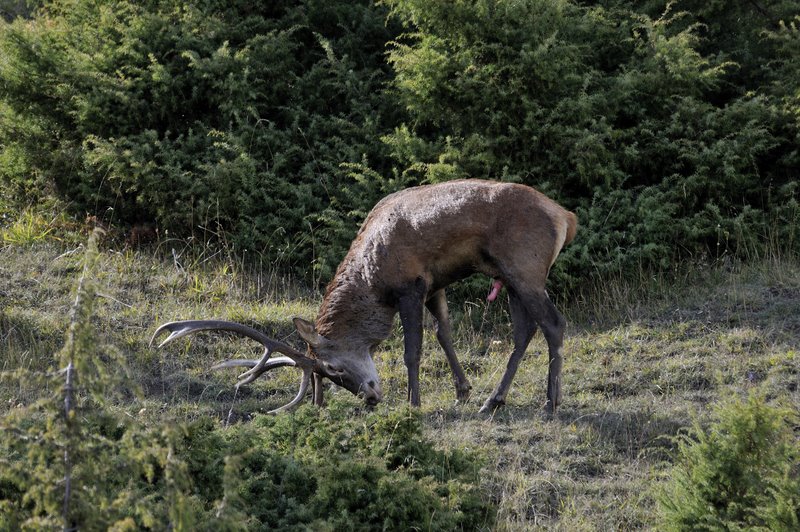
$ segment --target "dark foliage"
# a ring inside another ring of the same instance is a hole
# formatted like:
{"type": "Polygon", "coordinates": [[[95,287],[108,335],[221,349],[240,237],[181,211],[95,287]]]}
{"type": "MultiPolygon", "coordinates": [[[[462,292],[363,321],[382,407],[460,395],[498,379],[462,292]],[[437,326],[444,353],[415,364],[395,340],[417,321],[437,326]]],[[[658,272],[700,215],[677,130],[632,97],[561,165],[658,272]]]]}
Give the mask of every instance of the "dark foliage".
{"type": "Polygon", "coordinates": [[[529,0],[524,2],[387,0],[378,3],[305,1],[188,3],[172,0],[95,2],[57,0],[26,4],[40,9],[0,28],[0,191],[17,206],[59,196],[79,215],[87,213],[123,226],[155,221],[169,235],[224,234],[237,250],[258,253],[268,262],[311,279],[328,279],[366,212],[383,194],[408,185],[467,176],[518,181],[536,186],[578,212],[580,234],[556,268],[560,284],[569,288],[587,275],[624,272],[643,266],[667,270],[676,260],[758,254],[768,241],[796,251],[798,221],[800,38],[797,3],[781,0],[753,2],[629,1],[590,2],[529,0]]]}

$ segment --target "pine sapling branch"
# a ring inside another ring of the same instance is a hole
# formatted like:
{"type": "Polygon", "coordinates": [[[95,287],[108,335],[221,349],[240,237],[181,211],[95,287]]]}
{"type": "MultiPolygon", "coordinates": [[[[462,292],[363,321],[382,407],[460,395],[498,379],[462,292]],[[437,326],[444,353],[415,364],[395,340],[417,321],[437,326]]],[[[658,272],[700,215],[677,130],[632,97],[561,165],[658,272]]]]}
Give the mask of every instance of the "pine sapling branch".
{"type": "MultiPolygon", "coordinates": [[[[71,471],[72,467],[70,455],[70,438],[68,437],[65,447],[64,452],[65,475],[64,480],[65,485],[63,505],[63,531],[74,530],[69,519],[69,506],[71,494],[71,471]]],[[[65,424],[68,436],[70,433],[72,424],[71,417],[73,407],[74,375],[74,366],[71,360],[65,369],[64,404],[65,412],[65,424]]]]}

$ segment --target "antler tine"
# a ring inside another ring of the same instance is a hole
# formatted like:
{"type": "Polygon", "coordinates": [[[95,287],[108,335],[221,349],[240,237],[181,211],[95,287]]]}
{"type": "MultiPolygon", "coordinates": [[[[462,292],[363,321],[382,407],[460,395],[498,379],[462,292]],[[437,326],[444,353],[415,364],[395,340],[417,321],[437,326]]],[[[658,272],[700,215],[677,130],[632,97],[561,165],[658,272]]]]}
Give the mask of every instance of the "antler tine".
{"type": "Polygon", "coordinates": [[[272,352],[278,352],[286,355],[294,361],[296,366],[313,368],[314,361],[301,352],[283,343],[270,338],[261,332],[248,326],[239,323],[220,320],[188,320],[171,322],[160,326],[154,333],[149,345],[152,345],[156,338],[165,331],[171,332],[169,336],[157,346],[160,348],[176,339],[201,331],[222,330],[237,333],[257,341],[263,345],[269,353],[265,353],[266,358],[272,352]]]}
{"type": "MultiPolygon", "coordinates": [[[[248,367],[252,369],[239,376],[239,380],[236,385],[237,390],[240,386],[249,383],[253,381],[265,372],[278,367],[291,366],[293,367],[297,365],[291,358],[284,356],[267,360],[269,356],[269,350],[265,349],[265,352],[261,360],[251,359],[232,359],[215,365],[210,369],[220,369],[234,367],[248,367]]],[[[268,414],[276,414],[290,409],[297,405],[304,397],[307,391],[312,371],[304,369],[298,393],[292,401],[281,407],[268,411],[268,414]]]]}
{"type": "MultiPolygon", "coordinates": [[[[214,370],[240,367],[253,368],[259,364],[260,359],[229,359],[210,367],[209,369],[214,370]]],[[[279,367],[290,366],[296,366],[295,362],[288,357],[283,356],[281,357],[270,358],[268,363],[266,365],[266,371],[279,367]]]]}
{"type": "MultiPolygon", "coordinates": [[[[278,357],[274,359],[270,359],[270,353],[269,349],[265,349],[264,354],[260,360],[254,361],[255,363],[249,370],[238,376],[237,388],[243,385],[251,383],[262,374],[277,367],[290,366],[297,366],[294,360],[287,357],[278,357]]],[[[211,369],[222,366],[218,365],[211,369]]],[[[247,360],[248,363],[253,361],[247,360]]]]}
{"type": "Polygon", "coordinates": [[[300,388],[295,398],[284,406],[274,409],[268,412],[270,414],[275,414],[286,411],[294,407],[303,400],[311,380],[312,372],[310,369],[304,369],[302,378],[301,379],[300,388]]]}

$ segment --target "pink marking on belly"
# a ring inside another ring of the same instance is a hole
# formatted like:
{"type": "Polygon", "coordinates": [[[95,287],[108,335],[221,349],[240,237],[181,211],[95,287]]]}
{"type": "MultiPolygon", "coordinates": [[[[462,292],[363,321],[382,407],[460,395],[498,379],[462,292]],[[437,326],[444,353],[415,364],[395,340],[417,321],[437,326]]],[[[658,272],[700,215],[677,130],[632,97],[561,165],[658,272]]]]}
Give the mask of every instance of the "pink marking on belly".
{"type": "Polygon", "coordinates": [[[498,297],[499,293],[503,286],[502,281],[495,279],[492,283],[490,292],[487,297],[487,302],[492,302],[498,297]]]}

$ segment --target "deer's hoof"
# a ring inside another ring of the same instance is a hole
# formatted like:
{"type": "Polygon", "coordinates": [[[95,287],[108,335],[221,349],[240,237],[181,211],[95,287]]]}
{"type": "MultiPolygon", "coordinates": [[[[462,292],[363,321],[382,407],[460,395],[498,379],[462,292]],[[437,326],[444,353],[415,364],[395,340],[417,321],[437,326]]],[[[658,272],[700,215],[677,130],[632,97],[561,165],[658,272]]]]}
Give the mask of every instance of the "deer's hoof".
{"type": "Polygon", "coordinates": [[[495,397],[489,397],[479,411],[481,413],[492,413],[496,410],[504,405],[505,403],[504,399],[495,397]]]}
{"type": "Polygon", "coordinates": [[[465,387],[456,387],[456,397],[457,403],[462,404],[467,402],[470,396],[471,389],[470,385],[465,387]]]}
{"type": "Polygon", "coordinates": [[[550,400],[547,400],[544,406],[544,411],[546,419],[551,419],[555,418],[557,410],[557,404],[550,400]]]}

